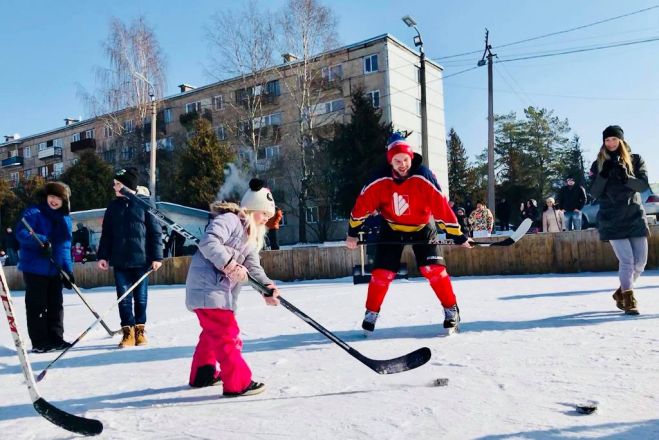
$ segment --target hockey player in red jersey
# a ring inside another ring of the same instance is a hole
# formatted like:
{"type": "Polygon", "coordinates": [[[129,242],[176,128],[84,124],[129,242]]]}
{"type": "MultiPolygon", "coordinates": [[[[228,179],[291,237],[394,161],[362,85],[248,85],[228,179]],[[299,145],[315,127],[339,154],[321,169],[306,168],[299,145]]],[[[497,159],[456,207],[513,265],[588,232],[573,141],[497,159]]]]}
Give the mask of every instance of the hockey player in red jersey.
{"type": "Polygon", "coordinates": [[[380,213],[383,219],[379,241],[388,243],[397,241],[401,244],[377,244],[368,290],[365,317],[361,327],[368,332],[373,332],[381,306],[390,284],[394,279],[399,268],[402,252],[406,242],[415,242],[413,249],[420,272],[429,282],[444,309],[444,327],[449,333],[456,331],[460,319],[456,298],[438,246],[429,243],[436,238],[437,231],[430,226],[430,215],[434,218],[438,230],[447,234],[455,243],[464,247],[471,247],[470,240],[461,230],[456,217],[432,172],[421,164],[422,159],[406,141],[402,134],[396,132],[390,137],[387,147],[387,167],[381,170],[364,186],[351,212],[346,246],[352,250],[358,246],[357,235],[367,217],[380,213]]]}

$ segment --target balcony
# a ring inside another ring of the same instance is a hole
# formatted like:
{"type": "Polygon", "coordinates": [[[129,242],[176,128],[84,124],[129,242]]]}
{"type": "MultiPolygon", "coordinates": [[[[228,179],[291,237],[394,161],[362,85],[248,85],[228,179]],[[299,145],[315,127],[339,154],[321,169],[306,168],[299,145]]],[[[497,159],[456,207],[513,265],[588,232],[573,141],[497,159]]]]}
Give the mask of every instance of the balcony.
{"type": "Polygon", "coordinates": [[[61,158],[62,156],[62,148],[60,147],[49,147],[47,148],[42,150],[38,152],[38,159],[45,160],[45,159],[56,158],[61,158]]]}
{"type": "Polygon", "coordinates": [[[2,160],[1,165],[2,168],[6,168],[16,166],[23,166],[24,162],[24,160],[22,156],[15,156],[2,160]]]}
{"type": "Polygon", "coordinates": [[[87,149],[96,149],[96,142],[94,138],[89,138],[85,139],[82,139],[78,141],[71,142],[70,149],[71,147],[71,152],[76,152],[87,149]]]}

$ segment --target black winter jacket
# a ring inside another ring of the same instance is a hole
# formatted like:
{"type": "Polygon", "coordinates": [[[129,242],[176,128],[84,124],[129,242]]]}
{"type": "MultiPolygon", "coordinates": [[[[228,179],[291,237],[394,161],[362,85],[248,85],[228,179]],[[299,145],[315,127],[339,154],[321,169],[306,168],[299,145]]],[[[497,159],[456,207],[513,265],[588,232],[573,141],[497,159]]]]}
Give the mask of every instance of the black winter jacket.
{"type": "MultiPolygon", "coordinates": [[[[97,254],[98,259],[108,260],[110,265],[118,269],[130,268],[147,267],[154,261],[161,261],[163,257],[162,232],[157,219],[140,205],[124,197],[118,197],[108,204],[103,220],[102,233],[97,254]]],[[[152,206],[154,204],[147,198],[138,194],[152,206]]]]}
{"type": "Polygon", "coordinates": [[[574,211],[575,209],[582,210],[586,201],[586,196],[585,189],[581,186],[576,184],[571,187],[567,185],[561,188],[558,195],[558,207],[568,212],[574,211]]]}
{"type": "Polygon", "coordinates": [[[607,178],[601,177],[596,160],[592,165],[590,171],[592,185],[591,194],[601,203],[597,216],[600,239],[604,241],[647,236],[648,228],[645,213],[639,193],[649,188],[646,165],[643,159],[638,154],[631,154],[634,176],[629,176],[626,182],[621,178],[620,173],[613,173],[607,178]]]}

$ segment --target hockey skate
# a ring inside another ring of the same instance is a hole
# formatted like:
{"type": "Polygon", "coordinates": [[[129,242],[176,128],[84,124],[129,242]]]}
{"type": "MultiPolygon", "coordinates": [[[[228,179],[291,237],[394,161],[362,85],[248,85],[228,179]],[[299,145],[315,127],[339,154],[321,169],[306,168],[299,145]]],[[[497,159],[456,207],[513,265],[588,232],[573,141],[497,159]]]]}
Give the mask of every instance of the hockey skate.
{"type": "Polygon", "coordinates": [[[456,303],[453,307],[444,308],[445,315],[445,319],[443,324],[443,328],[446,329],[446,335],[449,336],[459,331],[459,324],[460,320],[459,309],[456,303]]]}

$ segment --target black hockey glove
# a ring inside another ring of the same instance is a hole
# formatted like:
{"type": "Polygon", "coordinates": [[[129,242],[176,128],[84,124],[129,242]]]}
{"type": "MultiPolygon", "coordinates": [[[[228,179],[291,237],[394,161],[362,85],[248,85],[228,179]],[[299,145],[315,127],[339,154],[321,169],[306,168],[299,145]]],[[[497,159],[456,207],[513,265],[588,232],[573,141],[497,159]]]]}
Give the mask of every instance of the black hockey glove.
{"type": "Polygon", "coordinates": [[[627,169],[622,161],[618,161],[616,164],[615,174],[616,176],[623,184],[627,182],[629,178],[629,175],[627,169]]]}
{"type": "Polygon", "coordinates": [[[41,251],[41,255],[46,258],[51,258],[53,255],[52,247],[50,242],[49,241],[45,241],[42,246],[41,251]]]}
{"type": "Polygon", "coordinates": [[[62,273],[61,276],[62,284],[65,288],[70,290],[73,289],[73,284],[75,284],[75,279],[73,274],[66,271],[66,275],[68,276],[68,280],[62,273]]]}

